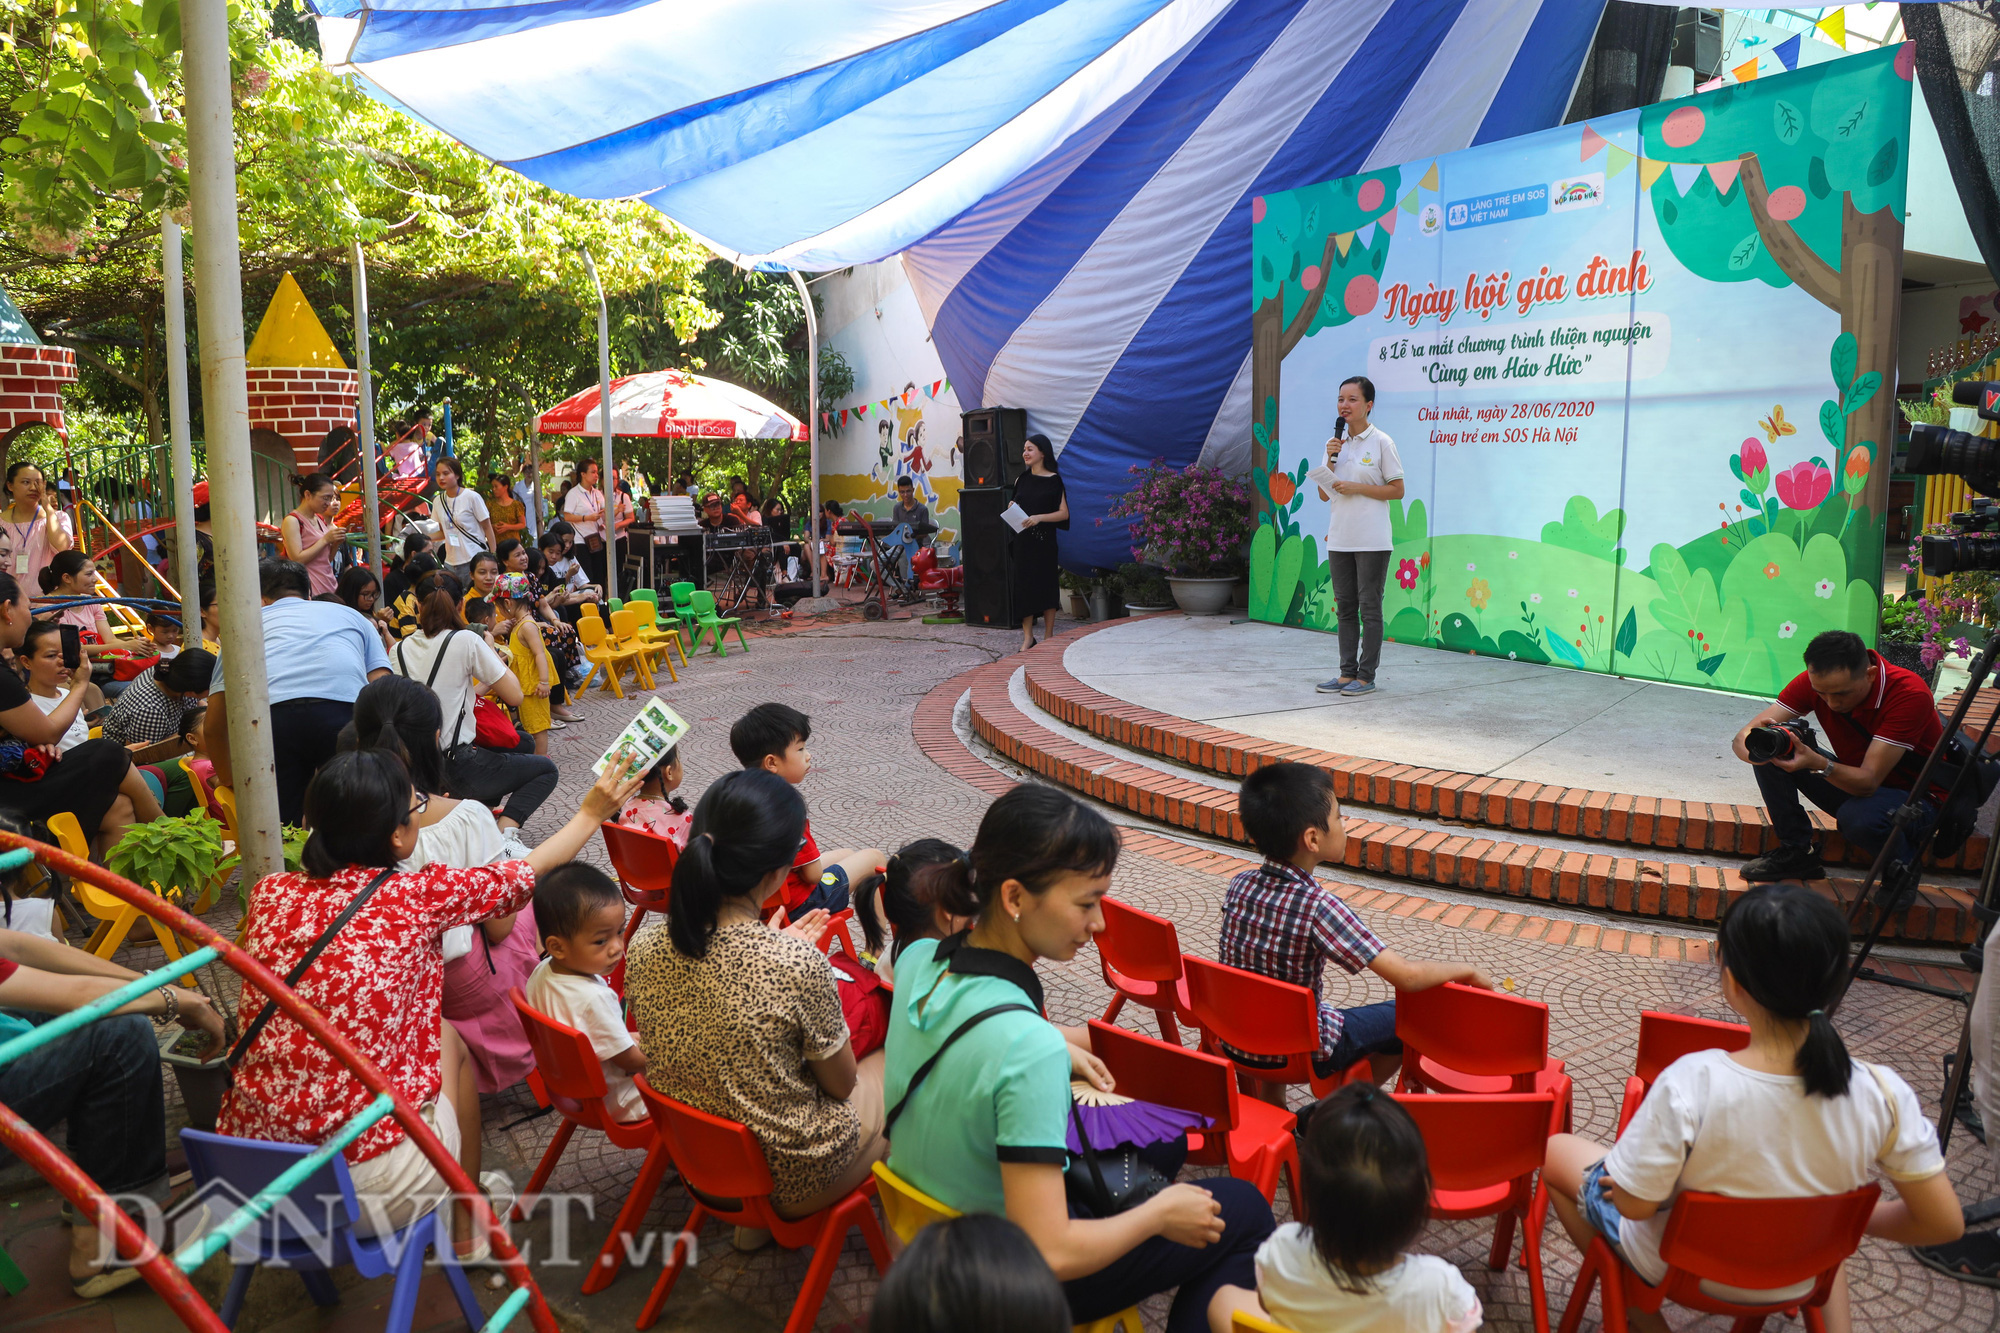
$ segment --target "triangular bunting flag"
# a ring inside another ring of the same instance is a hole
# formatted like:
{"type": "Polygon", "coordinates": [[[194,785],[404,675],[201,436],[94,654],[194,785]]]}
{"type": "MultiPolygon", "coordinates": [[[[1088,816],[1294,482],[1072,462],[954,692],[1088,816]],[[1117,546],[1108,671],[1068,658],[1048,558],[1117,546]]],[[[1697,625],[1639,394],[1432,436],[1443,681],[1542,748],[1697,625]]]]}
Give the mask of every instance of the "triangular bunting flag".
{"type": "Polygon", "coordinates": [[[1716,188],[1718,197],[1726,196],[1736,180],[1740,167],[1740,159],[1709,164],[1707,168],[1708,173],[1716,188]]]}
{"type": "Polygon", "coordinates": [[[1390,210],[1377,219],[1378,224],[1385,233],[1394,234],[1396,215],[1394,210],[1390,210]]]}
{"type": "Polygon", "coordinates": [[[848,409],[842,409],[839,414],[839,420],[840,424],[843,428],[847,425],[849,414],[848,409]]]}
{"type": "Polygon", "coordinates": [[[1662,161],[1642,158],[1639,161],[1640,176],[1642,189],[1650,190],[1665,170],[1668,164],[1662,161]]]}
{"type": "Polygon", "coordinates": [[[1372,243],[1374,231],[1374,223],[1365,226],[1354,234],[1364,249],[1368,248],[1372,243]]]}
{"type": "Polygon", "coordinates": [[[852,409],[857,420],[863,419],[869,409],[869,405],[863,405],[852,409]]]}
{"type": "Polygon", "coordinates": [[[879,406],[883,412],[887,412],[891,410],[892,400],[881,400],[879,406]]]}
{"type": "Polygon", "coordinates": [[[1732,69],[1731,73],[1738,83],[1751,81],[1758,77],[1757,60],[1753,59],[1732,69]]]}
{"type": "Polygon", "coordinates": [[[1435,160],[1429,167],[1419,183],[1421,188],[1435,191],[1439,189],[1439,173],[1435,160]]]}
{"type": "Polygon", "coordinates": [[[1796,34],[1773,48],[1773,53],[1788,71],[1796,69],[1799,57],[1802,34],[1796,34]]]}
{"type": "Polygon", "coordinates": [[[1704,164],[1695,164],[1673,163],[1670,167],[1676,191],[1684,197],[1699,178],[1704,170],[1704,164]]]}
{"type": "Polygon", "coordinates": [[[1587,161],[1607,146],[1607,141],[1586,123],[1583,128],[1581,143],[1580,160],[1587,161]]]}
{"type": "Polygon", "coordinates": [[[1706,93],[1723,87],[1725,82],[1720,76],[1699,85],[1695,88],[1695,93],[1706,93]]]}
{"type": "Polygon", "coordinates": [[[1635,154],[1611,144],[1606,161],[1606,179],[1615,178],[1635,160],[1635,154]]]}
{"type": "Polygon", "coordinates": [[[931,397],[934,399],[943,387],[945,381],[941,380],[933,382],[928,391],[931,397]]]}
{"type": "Polygon", "coordinates": [[[1404,211],[1414,215],[1418,212],[1419,191],[1413,188],[1400,202],[1400,206],[1404,211]]]}
{"type": "Polygon", "coordinates": [[[1335,238],[1338,252],[1344,259],[1352,245],[1355,233],[1354,232],[1336,234],[1335,238]]]}
{"type": "Polygon", "coordinates": [[[1827,17],[1815,24],[1817,30],[1833,43],[1845,49],[1845,26],[1844,9],[1837,9],[1827,17]]]}

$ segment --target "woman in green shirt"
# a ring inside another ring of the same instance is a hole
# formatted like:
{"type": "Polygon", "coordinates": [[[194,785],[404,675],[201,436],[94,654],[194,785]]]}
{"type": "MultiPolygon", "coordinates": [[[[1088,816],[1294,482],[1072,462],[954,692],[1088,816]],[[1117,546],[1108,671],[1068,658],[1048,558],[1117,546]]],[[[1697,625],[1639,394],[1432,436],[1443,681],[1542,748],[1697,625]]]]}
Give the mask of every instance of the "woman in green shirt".
{"type": "Polygon", "coordinates": [[[1023,784],[989,806],[968,859],[929,870],[943,910],[977,919],[969,932],[910,945],[897,961],[883,1097],[892,1116],[889,1166],[911,1184],[959,1211],[1002,1213],[1026,1231],[1064,1286],[1076,1323],[1103,1318],[1159,1292],[1177,1289],[1168,1333],[1198,1333],[1209,1328],[1209,1307],[1224,1287],[1255,1288],[1255,1251],[1275,1227],[1268,1204],[1250,1183],[1224,1178],[1172,1185],[1131,1210],[1097,1219],[1066,1199],[1064,1177],[1072,1076],[1108,1083],[1096,1058],[1045,1017],[1042,988],[1032,965],[1041,957],[1067,962],[1104,926],[1100,906],[1119,853],[1117,833],[1100,815],[1053,788],[1023,784]],[[939,1058],[912,1092],[911,1079],[935,1056],[939,1058]],[[967,1020],[1001,1006],[1012,1006],[971,1025],[967,1020]]]}

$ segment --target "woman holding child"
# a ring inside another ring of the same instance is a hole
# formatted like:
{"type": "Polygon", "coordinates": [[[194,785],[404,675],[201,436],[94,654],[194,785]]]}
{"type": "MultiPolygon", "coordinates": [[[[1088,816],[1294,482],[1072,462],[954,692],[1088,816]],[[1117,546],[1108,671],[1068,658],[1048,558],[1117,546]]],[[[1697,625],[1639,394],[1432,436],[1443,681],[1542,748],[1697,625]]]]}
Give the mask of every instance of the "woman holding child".
{"type": "MultiPolygon", "coordinates": [[[[1099,903],[1107,890],[1120,848],[1116,832],[1101,816],[1053,788],[1025,784],[1000,797],[986,812],[967,860],[947,860],[925,872],[945,913],[976,918],[968,932],[907,944],[898,957],[884,1092],[891,1143],[889,1166],[912,1185],[961,1212],[1002,1213],[1022,1228],[1064,1285],[1072,1320],[1081,1323],[1109,1316],[1159,1292],[1178,1289],[1167,1325],[1169,1333],[1196,1333],[1255,1284],[1254,1255],[1273,1228],[1271,1210],[1253,1184],[1225,1178],[1171,1185],[1124,1212],[1097,1218],[1065,1197],[1072,1077],[1110,1087],[1109,1077],[1081,1039],[1045,1020],[1037,960],[1069,961],[1104,925],[1099,903]]],[[[1179,1162],[1156,1164],[1170,1178],[1179,1162]]]]}
{"type": "MultiPolygon", "coordinates": [[[[401,755],[377,748],[340,752],[315,775],[306,794],[303,871],[269,875],[256,884],[249,948],[279,974],[287,974],[322,936],[328,944],[293,989],[390,1077],[476,1181],[479,1177],[481,1126],[476,1077],[463,1043],[442,1019],[443,963],[436,941],[446,931],[519,911],[532,900],[536,874],[569,862],[636,787],[630,762],[614,764],[585,796],[578,814],[524,858],[466,869],[435,862],[410,872],[398,868],[417,851],[430,798],[415,789],[401,755]],[[358,907],[344,925],[336,920],[352,903],[358,907]]],[[[373,1097],[336,1057],[280,1012],[247,1043],[222,1108],[220,1130],[234,1136],[316,1145],[364,1108],[373,1097]]],[[[447,1191],[442,1179],[393,1117],[374,1124],[345,1153],[364,1209],[356,1229],[362,1234],[405,1227],[447,1191]]],[[[469,1212],[454,1218],[460,1258],[483,1258],[486,1238],[472,1236],[469,1212]]],[[[246,984],[241,1011],[247,1032],[263,1007],[262,998],[246,984]]]]}

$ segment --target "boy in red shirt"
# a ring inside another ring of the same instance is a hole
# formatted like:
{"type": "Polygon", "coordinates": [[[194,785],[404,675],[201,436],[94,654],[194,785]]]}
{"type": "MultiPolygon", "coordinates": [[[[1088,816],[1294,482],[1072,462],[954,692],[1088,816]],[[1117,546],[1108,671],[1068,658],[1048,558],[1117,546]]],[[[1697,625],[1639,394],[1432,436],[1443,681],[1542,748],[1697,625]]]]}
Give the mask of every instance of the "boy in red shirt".
{"type": "MultiPolygon", "coordinates": [[[[852,895],[869,882],[887,859],[879,849],[820,851],[808,820],[794,866],[781,891],[788,920],[795,922],[816,909],[835,914],[849,907],[852,895]]],[[[744,768],[767,768],[795,786],[802,784],[811,767],[811,755],[805,747],[810,735],[810,720],[803,712],[774,701],[753,707],[730,728],[730,747],[744,768]]]]}

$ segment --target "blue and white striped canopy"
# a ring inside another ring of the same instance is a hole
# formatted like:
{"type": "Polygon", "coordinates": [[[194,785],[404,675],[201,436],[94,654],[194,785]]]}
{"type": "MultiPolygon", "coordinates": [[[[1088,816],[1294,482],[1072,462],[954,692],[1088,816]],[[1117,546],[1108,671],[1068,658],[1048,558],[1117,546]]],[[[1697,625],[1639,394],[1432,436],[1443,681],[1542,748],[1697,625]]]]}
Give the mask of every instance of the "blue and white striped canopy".
{"type": "Polygon", "coordinates": [[[1021,406],[1058,444],[1076,523],[1063,539],[1064,562],[1113,564],[1127,557],[1122,533],[1092,523],[1135,461],[1243,463],[1248,448],[1249,208],[1253,196],[1543,128],[1560,120],[1603,5],[1598,0],[593,0],[314,0],[327,64],[356,75],[368,92],[533,179],[584,198],[643,198],[742,266],[820,271],[902,255],[962,404],[1021,406]]]}

